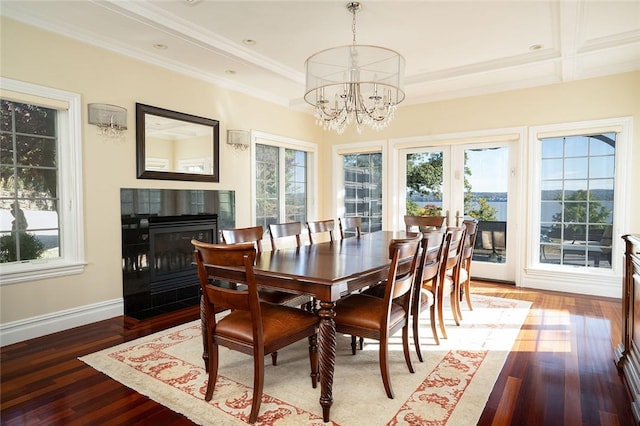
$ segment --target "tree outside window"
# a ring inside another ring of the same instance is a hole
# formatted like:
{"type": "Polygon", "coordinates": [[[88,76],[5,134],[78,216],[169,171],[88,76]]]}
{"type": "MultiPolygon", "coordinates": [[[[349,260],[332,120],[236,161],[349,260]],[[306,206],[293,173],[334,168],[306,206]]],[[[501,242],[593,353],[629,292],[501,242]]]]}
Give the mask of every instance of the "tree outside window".
{"type": "Polygon", "coordinates": [[[1,103],[0,144],[0,204],[2,216],[2,226],[0,232],[0,263],[17,262],[45,257],[59,257],[58,197],[57,192],[58,183],[57,144],[57,110],[2,99],[1,103]]]}

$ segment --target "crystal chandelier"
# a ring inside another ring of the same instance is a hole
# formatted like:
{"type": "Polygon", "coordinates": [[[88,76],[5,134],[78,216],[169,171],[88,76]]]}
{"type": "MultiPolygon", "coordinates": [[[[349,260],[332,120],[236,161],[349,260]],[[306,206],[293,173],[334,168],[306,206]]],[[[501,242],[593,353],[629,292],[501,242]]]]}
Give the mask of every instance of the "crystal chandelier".
{"type": "Polygon", "coordinates": [[[398,104],[404,100],[405,95],[402,89],[402,80],[404,72],[405,60],[400,54],[390,49],[376,46],[356,44],[356,14],[361,8],[360,2],[349,2],[346,7],[352,15],[353,44],[323,50],[309,57],[305,63],[306,71],[306,84],[305,101],[315,107],[316,122],[324,128],[334,130],[341,134],[354,120],[359,134],[365,125],[377,130],[387,127],[392,120],[398,104]]]}

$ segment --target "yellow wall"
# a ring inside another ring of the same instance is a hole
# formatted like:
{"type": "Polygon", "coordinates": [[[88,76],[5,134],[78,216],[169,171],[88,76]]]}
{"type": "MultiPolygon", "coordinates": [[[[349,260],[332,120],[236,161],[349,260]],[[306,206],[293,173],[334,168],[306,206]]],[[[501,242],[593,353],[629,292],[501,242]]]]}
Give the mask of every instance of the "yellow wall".
{"type": "MultiPolygon", "coordinates": [[[[420,105],[405,105],[399,108],[395,122],[386,131],[356,133],[351,130],[340,136],[322,132],[311,115],[297,112],[85,44],[81,43],[3,18],[1,22],[1,76],[82,94],[84,115],[87,103],[98,102],[127,107],[129,128],[123,141],[101,140],[94,127],[83,122],[83,153],[86,271],[81,275],[0,286],[0,324],[11,322],[123,297],[120,258],[120,187],[221,189],[236,190],[237,225],[249,226],[250,216],[249,152],[234,151],[226,145],[226,129],[251,129],[319,143],[319,182],[331,182],[331,145],[351,142],[453,133],[518,126],[527,126],[626,116],[635,118],[634,142],[631,154],[635,164],[640,164],[640,72],[602,78],[420,105]],[[135,102],[221,120],[220,184],[136,179],[135,140],[135,102]]],[[[331,185],[318,185],[320,193],[318,198],[319,216],[332,217],[331,204],[333,197],[331,185]]],[[[630,193],[632,211],[640,212],[640,195],[630,193]]],[[[634,168],[629,180],[640,182],[639,168],[634,168]]],[[[630,231],[640,233],[640,224],[633,220],[630,231]]]]}
{"type": "Polygon", "coordinates": [[[0,324],[97,303],[122,297],[120,218],[120,188],[221,189],[236,191],[237,224],[248,226],[250,218],[250,153],[237,151],[226,145],[227,128],[263,131],[312,142],[321,141],[322,133],[310,115],[294,111],[164,69],[3,18],[1,22],[1,76],[8,78],[79,93],[83,104],[82,143],[83,155],[86,271],[81,275],[0,286],[0,324]],[[220,120],[220,184],[136,179],[135,120],[135,102],[220,120]],[[97,128],[86,123],[87,103],[93,102],[113,104],[128,108],[128,130],[123,141],[103,140],[97,133],[97,128]]]}

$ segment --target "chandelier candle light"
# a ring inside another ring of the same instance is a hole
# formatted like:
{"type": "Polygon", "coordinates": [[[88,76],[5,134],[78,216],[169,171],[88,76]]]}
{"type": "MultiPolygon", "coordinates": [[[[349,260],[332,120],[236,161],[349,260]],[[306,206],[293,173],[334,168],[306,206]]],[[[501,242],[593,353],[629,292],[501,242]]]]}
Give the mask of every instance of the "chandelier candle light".
{"type": "Polygon", "coordinates": [[[323,50],[309,57],[305,63],[306,71],[306,86],[305,101],[315,107],[316,124],[322,125],[325,130],[330,129],[342,134],[351,122],[355,121],[359,134],[365,125],[377,130],[387,127],[392,120],[398,104],[404,100],[405,94],[402,88],[405,60],[398,52],[378,46],[356,45],[356,13],[361,10],[361,4],[357,2],[349,2],[346,7],[352,15],[353,44],[323,50]]]}

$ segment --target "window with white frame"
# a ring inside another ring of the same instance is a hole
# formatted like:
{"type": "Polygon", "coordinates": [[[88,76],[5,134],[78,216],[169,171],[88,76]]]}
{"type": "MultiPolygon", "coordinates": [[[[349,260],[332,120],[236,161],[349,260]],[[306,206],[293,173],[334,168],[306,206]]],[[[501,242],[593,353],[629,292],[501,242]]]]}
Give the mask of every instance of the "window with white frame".
{"type": "Polygon", "coordinates": [[[81,202],[80,97],[76,94],[2,78],[1,82],[0,175],[0,258],[2,283],[10,283],[82,272],[84,265],[81,202]]]}
{"type": "Polygon", "coordinates": [[[533,186],[535,190],[532,194],[536,215],[532,228],[536,237],[532,265],[547,266],[570,272],[582,267],[586,270],[615,270],[616,249],[615,230],[626,226],[626,203],[623,196],[627,166],[624,160],[628,142],[629,120],[605,120],[600,121],[534,128],[533,144],[535,179],[533,186]]]}
{"type": "Polygon", "coordinates": [[[255,219],[256,225],[262,225],[265,231],[271,223],[295,222],[306,222],[309,214],[310,202],[313,192],[312,175],[315,149],[312,144],[269,136],[264,136],[256,138],[255,149],[255,219]]]}

